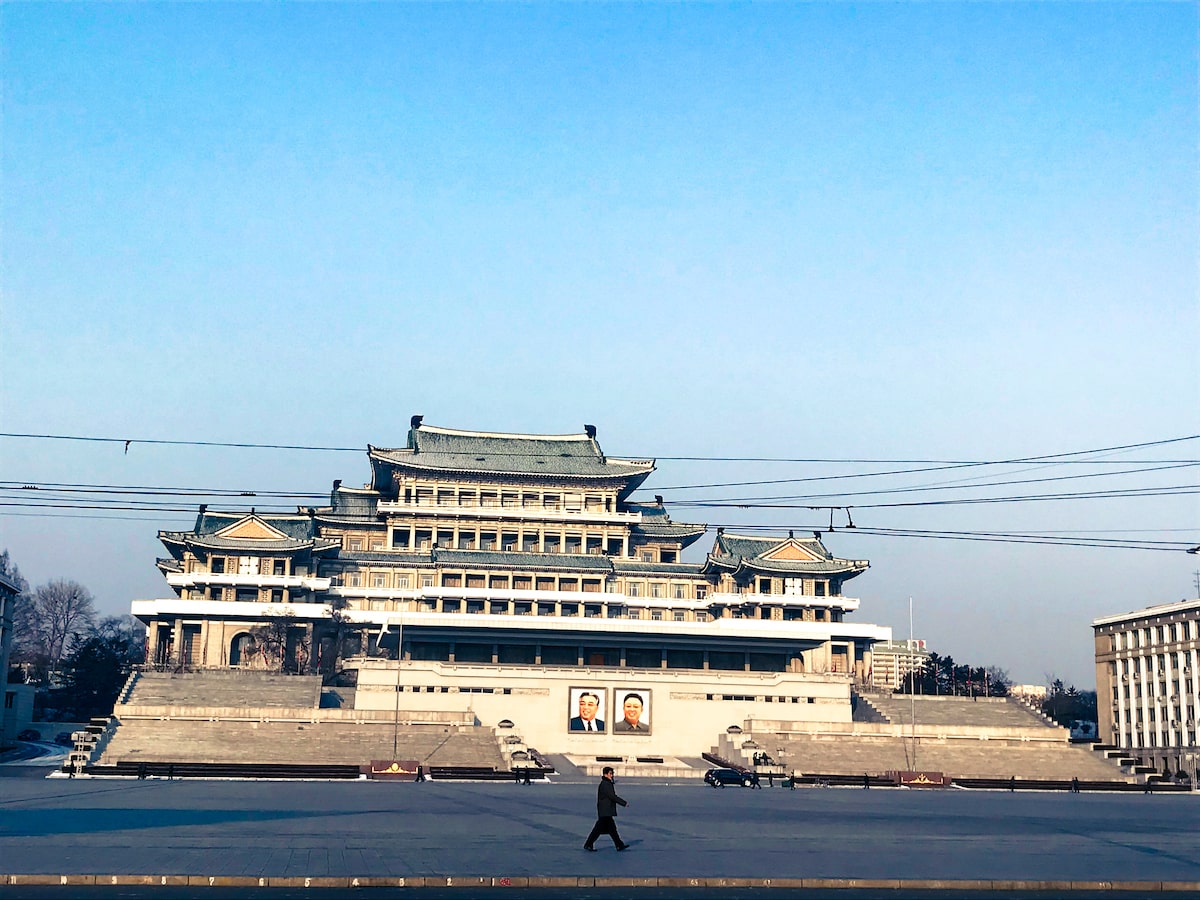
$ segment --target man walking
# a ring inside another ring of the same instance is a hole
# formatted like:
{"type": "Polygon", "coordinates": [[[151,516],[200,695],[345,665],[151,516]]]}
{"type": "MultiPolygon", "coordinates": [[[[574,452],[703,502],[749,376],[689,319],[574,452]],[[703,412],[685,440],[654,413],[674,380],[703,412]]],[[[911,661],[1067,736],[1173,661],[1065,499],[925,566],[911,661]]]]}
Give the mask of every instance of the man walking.
{"type": "Polygon", "coordinates": [[[628,802],[616,795],[614,780],[614,770],[610,765],[603,768],[602,778],[598,786],[597,803],[597,820],[583,845],[585,850],[595,852],[594,841],[602,834],[610,835],[618,851],[624,851],[630,846],[622,841],[617,830],[615,819],[617,812],[617,806],[628,806],[628,802]]]}

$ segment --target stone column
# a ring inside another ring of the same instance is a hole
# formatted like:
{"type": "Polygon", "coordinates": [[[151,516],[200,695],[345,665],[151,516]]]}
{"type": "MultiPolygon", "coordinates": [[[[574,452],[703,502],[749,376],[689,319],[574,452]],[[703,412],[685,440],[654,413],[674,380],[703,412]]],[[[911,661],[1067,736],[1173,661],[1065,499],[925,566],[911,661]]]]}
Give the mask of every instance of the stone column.
{"type": "Polygon", "coordinates": [[[157,662],[157,657],[159,638],[159,623],[157,619],[152,619],[148,627],[146,648],[143,662],[146,664],[152,664],[157,662]]]}
{"type": "Polygon", "coordinates": [[[174,622],[173,635],[174,644],[173,651],[173,665],[180,666],[183,664],[184,642],[183,620],[177,617],[174,622]]]}

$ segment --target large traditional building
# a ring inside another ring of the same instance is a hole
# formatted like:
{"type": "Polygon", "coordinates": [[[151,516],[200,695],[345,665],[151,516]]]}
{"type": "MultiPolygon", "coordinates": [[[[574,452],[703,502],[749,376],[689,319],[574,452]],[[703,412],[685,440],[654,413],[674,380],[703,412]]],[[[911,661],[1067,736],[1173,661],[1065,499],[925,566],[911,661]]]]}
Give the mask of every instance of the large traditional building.
{"type": "Polygon", "coordinates": [[[1094,623],[1098,727],[1100,740],[1121,748],[1160,771],[1184,772],[1194,779],[1197,765],[1197,710],[1200,706],[1197,673],[1200,662],[1200,598],[1096,619],[1094,623]]]}
{"type": "Polygon", "coordinates": [[[614,459],[603,454],[592,426],[574,435],[521,435],[460,431],[425,425],[414,416],[405,448],[368,448],[372,482],[359,489],[333,484],[329,505],[285,515],[219,513],[202,508],[192,531],[159,533],[170,556],[158,562],[176,597],[134,602],[132,612],[149,626],[149,661],[167,667],[275,667],[330,673],[339,668],[357,670],[356,707],[384,710],[472,710],[483,725],[516,720],[526,738],[544,750],[645,748],[646,752],[695,753],[727,726],[748,717],[796,721],[850,721],[849,685],[869,679],[872,644],[891,639],[890,629],[844,621],[860,604],[842,591],[869,563],[833,557],[818,536],[754,537],[718,532],[704,561],[683,562],[683,551],[707,533],[706,525],[672,522],[662,502],[636,503],[630,496],[655,469],[653,460],[614,459]]]}

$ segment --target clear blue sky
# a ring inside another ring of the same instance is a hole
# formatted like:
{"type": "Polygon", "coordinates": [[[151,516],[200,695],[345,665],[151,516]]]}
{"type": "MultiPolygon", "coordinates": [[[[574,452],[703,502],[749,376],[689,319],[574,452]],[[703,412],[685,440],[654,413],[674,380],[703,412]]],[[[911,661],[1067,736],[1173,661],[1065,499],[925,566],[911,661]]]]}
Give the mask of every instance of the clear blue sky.
{"type": "MultiPolygon", "coordinates": [[[[450,427],[564,433],[594,422],[612,455],[990,460],[1113,446],[1199,434],[1197,8],[1193,3],[712,5],[84,4],[0,5],[2,51],[2,428],[3,432],[364,447],[402,444],[411,413],[450,427]]],[[[1054,674],[1091,687],[1091,618],[1192,596],[1198,556],[1142,550],[1069,548],[843,534],[826,538],[833,552],[874,563],[851,587],[863,604],[857,620],[890,624],[906,636],[908,596],[915,598],[917,634],[961,660],[1002,666],[1023,682],[1054,674]]],[[[113,445],[0,438],[0,477],[8,481],[313,491],[369,478],[365,455],[113,445]]],[[[187,527],[191,515],[56,509],[0,507],[0,542],[34,584],[62,575],[88,584],[107,613],[168,590],[154,566],[157,528],[187,527]]],[[[1200,501],[1191,496],[855,510],[858,525],[938,531],[1060,531],[1200,543],[1200,501]]],[[[647,489],[669,499],[800,494],[799,486],[673,491],[669,487],[886,470],[889,466],[663,462],[647,489]]],[[[1197,468],[978,491],[979,496],[1197,484],[1197,468]]],[[[799,510],[677,508],[678,520],[818,527],[827,514],[799,510]]],[[[817,483],[821,492],[926,485],[982,472],[817,483]]],[[[996,480],[1065,476],[1069,467],[1008,466],[986,472],[996,480]]],[[[1115,459],[1200,459],[1196,440],[1115,459]]]]}

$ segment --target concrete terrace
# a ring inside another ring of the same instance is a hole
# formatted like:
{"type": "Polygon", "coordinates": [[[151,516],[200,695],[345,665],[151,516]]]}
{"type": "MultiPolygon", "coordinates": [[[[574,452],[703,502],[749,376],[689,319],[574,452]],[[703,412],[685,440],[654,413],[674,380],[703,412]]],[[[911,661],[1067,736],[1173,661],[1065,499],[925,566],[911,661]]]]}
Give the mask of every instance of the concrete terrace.
{"type": "Polygon", "coordinates": [[[859,703],[866,702],[884,716],[890,723],[908,725],[915,723],[927,726],[937,726],[993,728],[1059,728],[1024,704],[1005,698],[982,698],[927,696],[906,696],[878,693],[859,694],[859,703]]]}
{"type": "Polygon", "coordinates": [[[133,719],[120,722],[98,764],[112,765],[124,762],[170,762],[365,765],[372,760],[393,759],[393,741],[396,740],[396,759],[414,759],[426,765],[506,768],[493,730],[471,726],[405,725],[398,730],[393,724],[342,722],[299,723],[295,722],[167,719],[133,719]]]}
{"type": "Polygon", "coordinates": [[[135,673],[119,706],[142,707],[202,707],[211,708],[252,706],[258,708],[315,708],[320,705],[321,681],[320,676],[300,676],[269,673],[213,670],[200,673],[167,673],[153,672],[135,673]]]}
{"type": "MultiPolygon", "coordinates": [[[[879,774],[894,770],[937,771],[956,778],[1080,779],[1090,781],[1122,781],[1131,780],[1118,766],[1085,747],[1059,742],[1031,742],[961,738],[909,738],[885,736],[846,736],[811,734],[778,734],[765,737],[756,733],[758,743],[774,757],[783,761],[787,769],[806,774],[850,775],[879,774]]],[[[728,752],[736,752],[745,760],[740,741],[723,740],[721,756],[729,759],[728,752]]]]}

